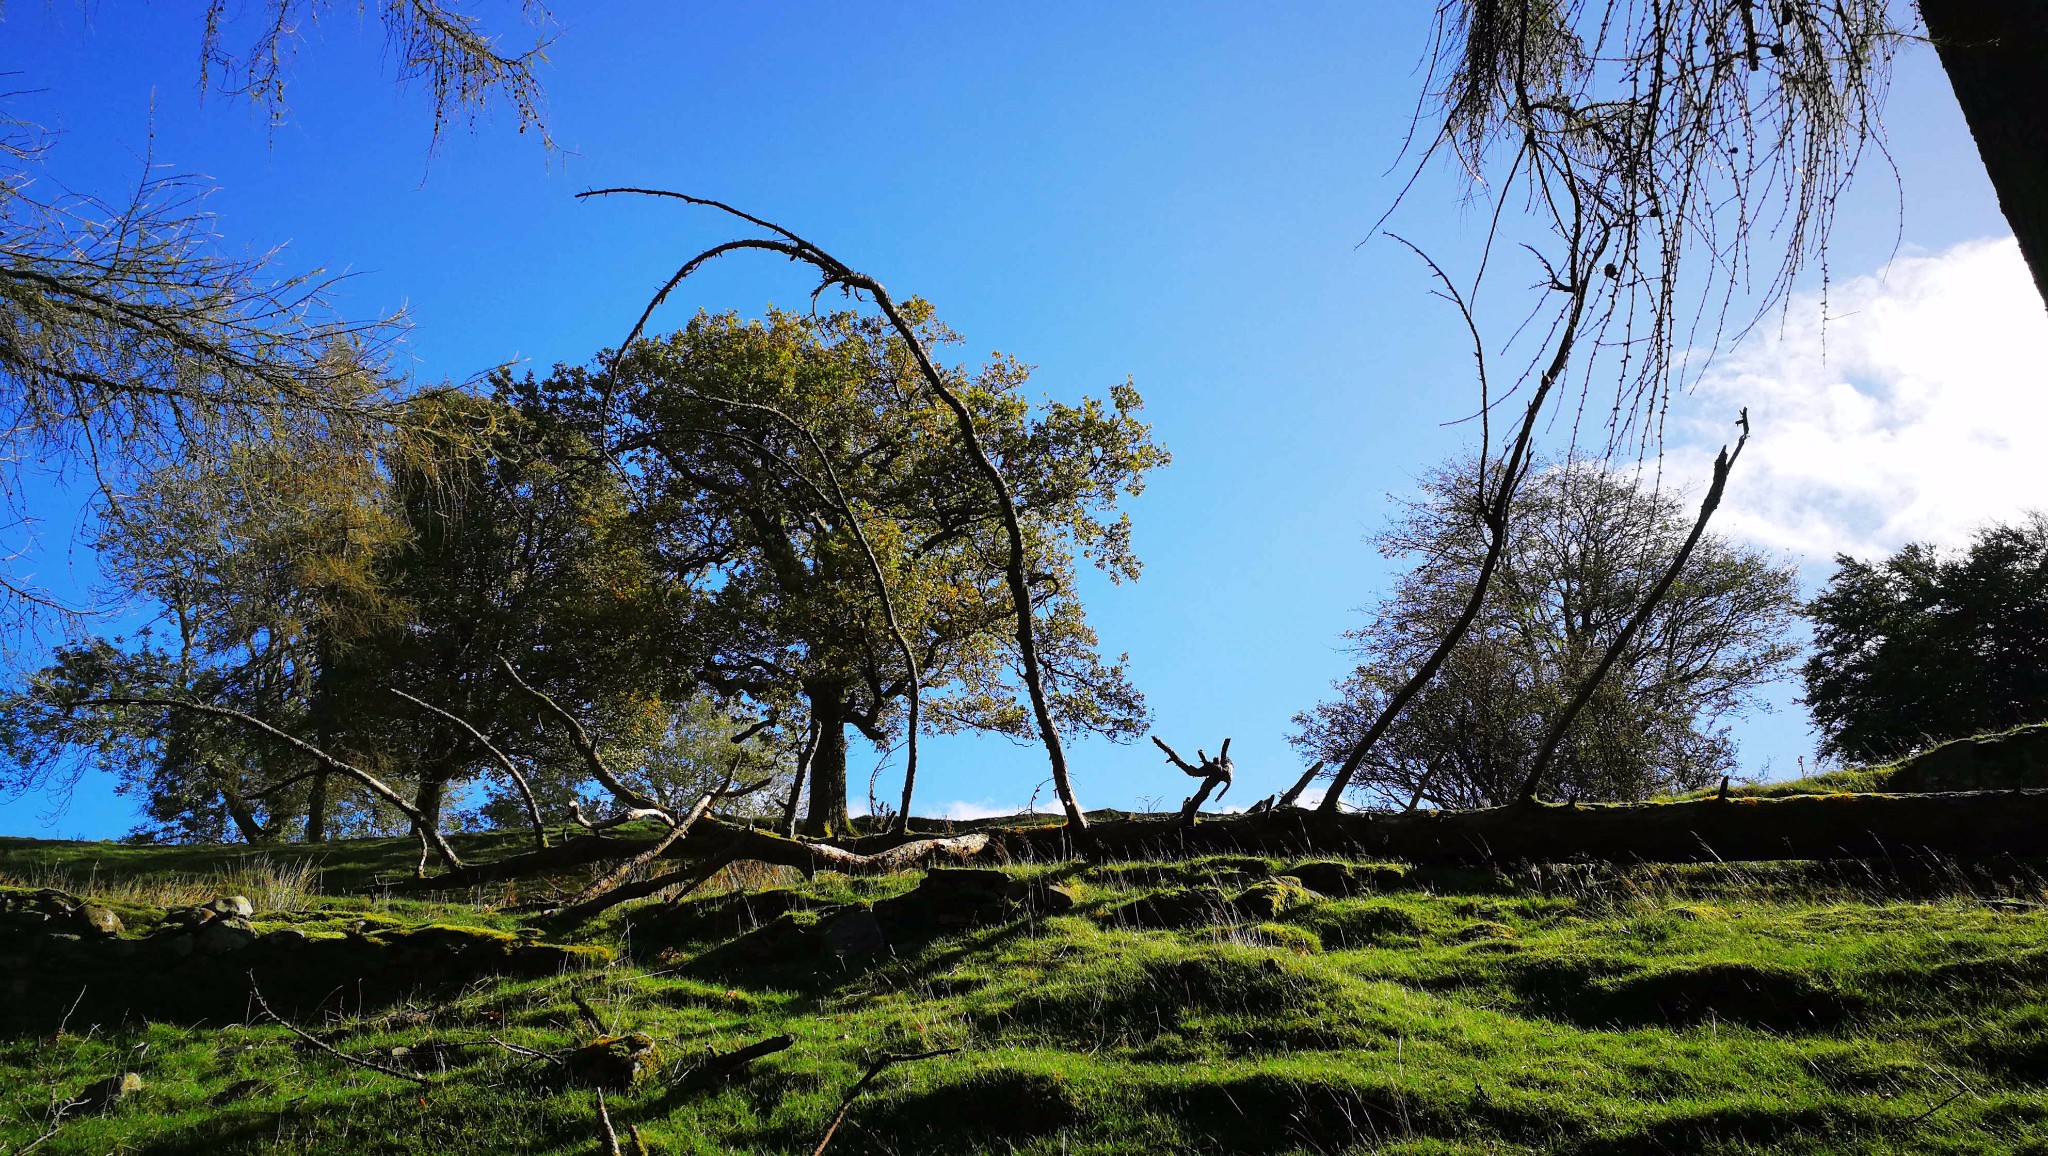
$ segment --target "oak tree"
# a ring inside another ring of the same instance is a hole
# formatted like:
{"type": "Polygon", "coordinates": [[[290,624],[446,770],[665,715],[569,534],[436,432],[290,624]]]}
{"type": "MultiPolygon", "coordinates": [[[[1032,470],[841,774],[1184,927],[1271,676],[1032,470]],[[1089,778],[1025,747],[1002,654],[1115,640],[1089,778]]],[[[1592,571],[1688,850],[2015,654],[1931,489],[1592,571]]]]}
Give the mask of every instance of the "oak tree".
{"type": "MultiPolygon", "coordinates": [[[[924,706],[920,727],[940,733],[975,728],[1028,739],[1035,732],[1016,685],[1014,615],[1004,584],[1006,547],[995,501],[960,449],[949,415],[923,390],[906,344],[881,320],[848,312],[814,315],[773,312],[761,320],[701,314],[679,333],[634,344],[598,369],[565,368],[526,387],[533,406],[573,414],[598,429],[637,494],[666,571],[692,594],[674,622],[648,625],[682,648],[702,685],[788,723],[800,718],[820,736],[810,764],[807,829],[816,835],[847,831],[846,729],[886,746],[904,736],[913,668],[924,706]]],[[[977,370],[947,369],[1012,487],[1032,562],[1033,607],[1054,716],[1060,725],[1127,739],[1139,733],[1144,705],[1118,663],[1101,660],[1076,587],[1076,562],[1085,558],[1117,582],[1138,576],[1128,517],[1116,509],[1168,456],[1151,441],[1134,387],[1115,385],[1108,399],[1032,407],[1021,395],[1030,367],[999,355],[977,370]]],[[[927,344],[952,339],[921,301],[904,302],[927,344]]]]}

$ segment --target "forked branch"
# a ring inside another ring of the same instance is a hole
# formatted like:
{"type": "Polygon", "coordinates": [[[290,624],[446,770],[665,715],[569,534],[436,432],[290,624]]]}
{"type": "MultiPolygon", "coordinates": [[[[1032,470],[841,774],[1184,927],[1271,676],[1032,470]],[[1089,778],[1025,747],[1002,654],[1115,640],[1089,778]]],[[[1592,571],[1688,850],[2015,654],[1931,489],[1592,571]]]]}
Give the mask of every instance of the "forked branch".
{"type": "Polygon", "coordinates": [[[776,253],[813,267],[821,276],[812,298],[835,286],[849,293],[868,293],[910,351],[925,382],[953,414],[963,445],[995,496],[1008,541],[1006,579],[1013,604],[1022,673],[1040,735],[1048,754],[1054,782],[1071,829],[1085,831],[1088,823],[1074,796],[1067,762],[1045,689],[1037,645],[1026,548],[1021,523],[1009,484],[982,441],[971,411],[934,365],[921,338],[881,284],[785,228],[721,202],[666,190],[623,187],[585,191],[578,198],[622,194],[649,195],[716,209],[775,234],[773,238],[750,238],[717,245],[686,262],[652,299],[620,348],[622,352],[640,337],[649,318],[673,289],[705,263],[729,252],[750,250],[776,253]]]}

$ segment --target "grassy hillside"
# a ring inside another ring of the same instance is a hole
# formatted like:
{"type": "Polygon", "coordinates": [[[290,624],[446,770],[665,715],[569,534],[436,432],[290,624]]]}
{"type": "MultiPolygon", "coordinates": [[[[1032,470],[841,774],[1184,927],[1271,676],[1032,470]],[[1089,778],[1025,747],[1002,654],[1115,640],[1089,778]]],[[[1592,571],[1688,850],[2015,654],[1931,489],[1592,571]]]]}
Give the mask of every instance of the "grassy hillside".
{"type": "MultiPolygon", "coordinates": [[[[2034,724],[2007,731],[1947,741],[1891,763],[1848,768],[1792,780],[1736,786],[1728,794],[1750,798],[1849,792],[1923,792],[1989,790],[2048,787],[2048,724],[2034,724]]],[[[1708,788],[1682,797],[1699,798],[1718,793],[1708,788]]]]}
{"type": "Polygon", "coordinates": [[[935,893],[918,874],[874,880],[753,876],[747,890],[621,909],[573,934],[483,903],[394,902],[346,891],[408,867],[417,849],[400,841],[337,845],[318,878],[287,860],[224,861],[219,850],[14,842],[0,843],[0,882],[101,893],[137,937],[176,907],[230,888],[263,897],[252,930],[298,929],[311,946],[387,962],[381,982],[327,990],[258,947],[118,982],[73,944],[16,934],[0,948],[0,1153],[43,1137],[53,1106],[126,1071],[142,1076],[142,1090],[71,1114],[37,1152],[579,1153],[596,1151],[596,1093],[543,1059],[599,1037],[649,1036],[645,1076],[607,1100],[622,1137],[636,1127],[649,1152],[810,1152],[871,1055],[958,1046],[962,1051],[887,1070],[853,1106],[832,1153],[1335,1152],[2048,1152],[2048,923],[2041,875],[1790,863],[1487,874],[1235,857],[1153,864],[1019,866],[1008,872],[1054,902],[984,908],[975,926],[901,897],[935,893]],[[465,959],[501,959],[542,938],[608,949],[613,966],[479,969],[430,944],[472,942],[465,959]],[[349,1065],[251,1013],[246,970],[316,1038],[347,1055],[426,1074],[427,1085],[349,1065]],[[692,1082],[703,1056],[787,1032],[796,1042],[730,1082],[692,1082]],[[855,942],[859,911],[882,912],[888,945],[872,954],[832,952],[855,942]],[[211,986],[233,997],[204,1019],[170,1006],[211,986]],[[1272,880],[1288,870],[1320,892],[1272,880]]]}

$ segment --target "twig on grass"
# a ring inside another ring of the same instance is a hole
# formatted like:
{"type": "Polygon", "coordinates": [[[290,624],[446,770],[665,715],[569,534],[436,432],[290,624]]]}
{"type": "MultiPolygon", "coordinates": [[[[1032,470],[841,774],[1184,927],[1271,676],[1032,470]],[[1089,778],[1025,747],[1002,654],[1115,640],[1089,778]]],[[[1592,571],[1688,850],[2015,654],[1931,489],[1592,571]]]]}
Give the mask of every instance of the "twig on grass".
{"type": "Polygon", "coordinates": [[[724,1053],[709,1054],[699,1063],[690,1068],[677,1082],[676,1087],[691,1088],[705,1086],[726,1080],[745,1071],[755,1060],[786,1050],[794,1044],[796,1037],[786,1034],[765,1038],[755,1043],[724,1053]]]}
{"type": "Polygon", "coordinates": [[[912,1054],[884,1054],[875,1058],[861,1078],[847,1090],[833,1119],[812,1156],[822,1156],[855,1102],[882,1072],[898,1064],[918,1061],[959,1052],[960,1047],[950,1047],[912,1054]]]}
{"type": "Polygon", "coordinates": [[[600,1037],[609,1034],[606,1024],[580,992],[570,992],[571,999],[580,1014],[600,1037]]]}
{"type": "Polygon", "coordinates": [[[597,1120],[601,1154],[605,1156],[623,1156],[607,1107],[604,1092],[600,1089],[597,1093],[597,1120]]]}
{"type": "Polygon", "coordinates": [[[346,1063],[425,1086],[437,1083],[437,1078],[404,1071],[344,1053],[285,1020],[271,1008],[257,984],[255,974],[253,970],[247,973],[252,997],[267,1017],[304,1042],[346,1063]]]}
{"type": "Polygon", "coordinates": [[[56,1136],[60,1130],[68,1113],[84,1105],[86,1101],[81,1098],[66,1101],[56,1105],[46,1131],[20,1148],[12,1149],[12,1156],[25,1156],[29,1152],[56,1136]]]}

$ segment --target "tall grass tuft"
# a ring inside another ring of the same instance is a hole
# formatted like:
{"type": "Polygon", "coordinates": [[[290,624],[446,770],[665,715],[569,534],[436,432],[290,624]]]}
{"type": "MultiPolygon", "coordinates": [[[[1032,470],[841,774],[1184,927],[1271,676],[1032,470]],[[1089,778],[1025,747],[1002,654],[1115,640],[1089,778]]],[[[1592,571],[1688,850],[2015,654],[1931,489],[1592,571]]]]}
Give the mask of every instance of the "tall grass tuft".
{"type": "Polygon", "coordinates": [[[320,869],[304,859],[276,859],[261,853],[235,860],[211,874],[169,874],[102,878],[96,866],[84,873],[56,866],[29,866],[13,872],[0,872],[0,885],[57,889],[73,894],[132,904],[167,908],[199,904],[224,895],[243,895],[261,911],[291,910],[320,894],[320,869]]]}

